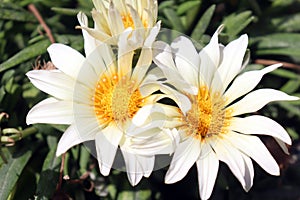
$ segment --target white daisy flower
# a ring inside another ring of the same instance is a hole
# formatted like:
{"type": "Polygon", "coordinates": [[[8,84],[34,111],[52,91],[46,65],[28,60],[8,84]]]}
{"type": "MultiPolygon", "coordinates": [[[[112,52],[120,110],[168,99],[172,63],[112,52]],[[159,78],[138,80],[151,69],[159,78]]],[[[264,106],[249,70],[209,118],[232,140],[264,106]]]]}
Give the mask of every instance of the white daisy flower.
{"type": "MultiPolygon", "coordinates": [[[[181,140],[175,151],[168,171],[165,178],[165,183],[174,183],[185,177],[191,167],[196,163],[198,172],[199,192],[202,199],[208,199],[211,195],[217,175],[220,161],[225,162],[247,192],[253,184],[254,169],[251,158],[267,172],[273,175],[279,175],[280,171],[278,165],[265,146],[256,135],[269,135],[275,138],[282,148],[287,152],[285,143],[291,145],[291,139],[282,126],[269,118],[260,115],[240,116],[259,110],[269,102],[285,100],[298,100],[299,98],[288,95],[280,91],[272,89],[258,89],[250,93],[265,74],[278,68],[280,64],[273,65],[260,70],[246,72],[238,75],[245,66],[243,60],[248,42],[248,36],[244,35],[225,46],[218,43],[218,33],[222,30],[221,26],[213,36],[209,44],[198,53],[190,40],[184,37],[179,37],[170,46],[160,41],[155,42],[154,47],[155,51],[154,62],[162,69],[170,84],[188,97],[191,103],[191,109],[179,111],[181,116],[178,120],[178,130],[181,140]]],[[[178,98],[177,102],[182,105],[178,98]]]]}
{"type": "MultiPolygon", "coordinates": [[[[92,15],[94,23],[94,28],[89,28],[87,23],[80,23],[80,28],[86,30],[90,35],[94,37],[98,40],[107,43],[115,45],[118,43],[118,36],[126,30],[132,31],[129,37],[132,43],[137,45],[141,45],[145,39],[149,34],[151,28],[155,26],[160,26],[160,22],[156,23],[157,21],[158,5],[157,0],[93,0],[94,6],[96,7],[92,11],[92,15]]],[[[84,21],[86,15],[81,12],[78,15],[79,21],[84,21]]]]}
{"type": "Polygon", "coordinates": [[[143,176],[148,177],[153,170],[154,162],[154,155],[158,153],[173,153],[173,132],[164,129],[165,124],[168,120],[168,113],[172,113],[177,108],[155,102],[167,96],[163,94],[151,94],[160,88],[155,81],[161,74],[158,68],[148,71],[152,60],[152,51],[150,47],[158,33],[159,29],[153,29],[144,43],[148,45],[142,49],[138,60],[133,70],[133,60],[134,54],[127,40],[129,31],[120,36],[117,60],[110,46],[106,44],[98,46],[90,36],[84,34],[85,42],[86,58],[74,49],[62,44],[52,44],[48,49],[51,59],[57,70],[34,70],[26,73],[30,80],[37,88],[52,96],[34,106],[29,112],[26,120],[27,124],[41,123],[60,124],[70,125],[61,137],[57,149],[56,155],[59,156],[75,145],[86,141],[95,140],[97,156],[101,173],[106,176],[110,172],[118,147],[120,147],[124,159],[129,180],[132,185],[136,185],[143,176]],[[130,145],[135,142],[142,144],[144,139],[156,138],[163,138],[160,144],[152,154],[141,155],[135,150],[131,150],[130,145]]]}

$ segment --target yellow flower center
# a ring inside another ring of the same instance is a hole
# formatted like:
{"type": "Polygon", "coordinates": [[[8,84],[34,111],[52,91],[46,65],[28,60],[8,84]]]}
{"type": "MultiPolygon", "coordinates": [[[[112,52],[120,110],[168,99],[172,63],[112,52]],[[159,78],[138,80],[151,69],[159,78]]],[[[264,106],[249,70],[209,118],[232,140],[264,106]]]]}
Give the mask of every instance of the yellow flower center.
{"type": "Polygon", "coordinates": [[[116,121],[118,123],[124,123],[128,118],[132,118],[136,113],[144,104],[144,99],[140,93],[139,89],[134,89],[134,81],[128,80],[126,76],[121,77],[121,80],[116,74],[110,77],[104,73],[101,77],[97,83],[93,99],[94,103],[94,109],[98,120],[101,124],[108,123],[112,121],[116,121]]]}
{"type": "MultiPolygon", "coordinates": [[[[131,27],[133,30],[135,27],[134,22],[132,17],[129,13],[127,14],[122,15],[122,19],[123,23],[125,29],[131,27]]],[[[148,25],[148,24],[146,20],[142,20],[143,25],[146,29],[148,25]]]]}
{"type": "Polygon", "coordinates": [[[192,107],[183,118],[186,125],[183,127],[186,129],[186,133],[202,141],[206,138],[222,133],[226,133],[230,122],[231,116],[231,110],[226,110],[224,104],[224,100],[219,93],[212,94],[207,87],[200,87],[199,90],[198,95],[188,95],[192,103],[192,107]]]}

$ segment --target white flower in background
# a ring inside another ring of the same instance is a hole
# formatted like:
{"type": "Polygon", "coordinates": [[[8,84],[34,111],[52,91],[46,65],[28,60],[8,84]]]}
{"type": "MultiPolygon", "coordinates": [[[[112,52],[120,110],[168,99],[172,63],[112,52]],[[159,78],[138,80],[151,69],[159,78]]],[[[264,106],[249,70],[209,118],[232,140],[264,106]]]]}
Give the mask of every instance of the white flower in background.
{"type": "MultiPolygon", "coordinates": [[[[169,83],[189,98],[191,103],[191,109],[187,111],[179,111],[181,116],[178,120],[178,130],[181,140],[175,151],[168,171],[165,178],[165,183],[173,183],[182,179],[196,162],[198,173],[199,191],[202,199],[208,199],[211,195],[217,175],[220,161],[225,162],[247,192],[253,184],[254,169],[251,158],[256,162],[267,172],[273,175],[279,175],[280,171],[278,165],[260,139],[256,135],[271,135],[288,154],[285,143],[291,145],[291,139],[282,126],[269,118],[258,115],[244,116],[244,114],[255,112],[271,101],[294,100],[300,99],[273,89],[258,89],[250,93],[265,74],[278,68],[280,64],[270,66],[260,70],[246,72],[238,75],[244,67],[243,60],[248,42],[248,36],[244,35],[225,46],[218,43],[218,33],[222,30],[221,26],[213,36],[209,44],[198,53],[190,40],[184,37],[179,37],[170,46],[160,41],[155,42],[154,46],[155,52],[154,61],[163,71],[169,83]]],[[[183,104],[178,101],[179,105],[183,104]]]]}
{"type": "MultiPolygon", "coordinates": [[[[156,25],[157,20],[157,16],[158,8],[157,0],[93,0],[94,6],[96,7],[92,11],[92,15],[94,23],[94,28],[89,28],[87,23],[80,23],[80,28],[86,30],[90,35],[94,37],[98,40],[107,43],[115,45],[118,43],[118,36],[126,30],[132,31],[129,37],[132,43],[138,45],[142,44],[145,39],[149,34],[151,28],[155,26],[160,26],[160,21],[156,25]]],[[[79,20],[86,18],[85,14],[81,12],[77,15],[79,20]]]]}
{"type": "Polygon", "coordinates": [[[48,49],[51,59],[57,70],[34,70],[26,73],[30,80],[39,89],[52,96],[34,106],[27,115],[27,124],[39,123],[66,124],[70,125],[60,139],[56,154],[58,156],[65,152],[73,146],[86,141],[95,140],[98,161],[100,170],[103,175],[108,175],[112,166],[118,146],[123,155],[129,180],[132,185],[136,185],[143,176],[147,177],[151,174],[154,164],[154,154],[161,153],[173,153],[173,131],[163,129],[168,120],[167,114],[174,112],[177,108],[155,102],[167,96],[163,94],[151,94],[160,88],[155,81],[161,74],[158,68],[148,71],[152,60],[152,48],[145,48],[151,46],[159,30],[153,28],[145,41],[146,47],[142,49],[138,60],[133,70],[133,60],[134,52],[127,39],[129,31],[120,36],[117,60],[110,46],[106,44],[98,46],[94,39],[84,32],[86,58],[74,49],[62,44],[52,44],[48,49]],[[142,145],[144,139],[151,139],[156,137],[164,139],[152,154],[139,155],[137,151],[132,151],[130,147],[135,140],[142,145]]]}

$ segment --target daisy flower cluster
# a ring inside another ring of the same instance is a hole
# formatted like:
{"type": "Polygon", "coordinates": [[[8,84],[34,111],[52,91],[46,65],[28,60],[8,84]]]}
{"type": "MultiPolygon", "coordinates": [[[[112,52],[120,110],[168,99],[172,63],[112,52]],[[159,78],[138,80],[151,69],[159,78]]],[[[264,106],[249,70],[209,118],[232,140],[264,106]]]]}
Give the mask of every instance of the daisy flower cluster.
{"type": "Polygon", "coordinates": [[[33,70],[26,73],[34,86],[51,96],[34,106],[27,115],[27,124],[44,123],[69,125],[63,134],[58,144],[56,155],[60,156],[74,146],[87,141],[94,141],[100,171],[103,176],[109,175],[119,148],[125,163],[128,179],[132,186],[137,185],[143,177],[149,177],[154,168],[156,155],[164,154],[172,157],[165,179],[165,183],[175,183],[185,177],[191,167],[196,163],[198,172],[199,192],[201,199],[208,199],[211,195],[218,172],[219,161],[225,162],[247,192],[253,184],[254,171],[252,162],[254,161],[270,174],[279,175],[279,166],[257,135],[268,135],[273,137],[285,153],[289,153],[286,144],[291,145],[291,138],[281,125],[269,118],[255,114],[251,115],[270,102],[286,100],[298,100],[298,98],[270,88],[254,90],[264,75],[282,66],[278,63],[260,70],[243,72],[250,56],[246,53],[248,42],[248,35],[243,35],[225,46],[219,43],[218,37],[224,26],[218,28],[207,45],[199,53],[189,38],[182,36],[178,37],[170,44],[157,40],[161,24],[157,19],[157,0],[92,0],[95,7],[92,11],[94,27],[88,27],[88,17],[83,13],[78,14],[79,28],[83,33],[85,55],[63,44],[53,44],[47,49],[51,59],[56,68],[51,70],[33,70]],[[162,103],[161,99],[168,99],[175,104],[162,103]]]}

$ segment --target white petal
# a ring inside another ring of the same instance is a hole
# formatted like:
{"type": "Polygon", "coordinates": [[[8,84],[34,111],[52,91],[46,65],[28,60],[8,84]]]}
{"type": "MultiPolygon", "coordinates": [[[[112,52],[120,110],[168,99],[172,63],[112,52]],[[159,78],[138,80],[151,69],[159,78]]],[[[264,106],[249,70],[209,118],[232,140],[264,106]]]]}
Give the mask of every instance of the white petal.
{"type": "Polygon", "coordinates": [[[200,141],[190,137],[185,141],[179,144],[174,154],[169,168],[166,175],[165,179],[165,183],[169,183],[168,184],[177,182],[178,181],[185,177],[185,176],[197,160],[200,153],[200,141]]]}
{"type": "Polygon", "coordinates": [[[220,50],[218,42],[218,36],[221,31],[222,31],[223,27],[224,26],[220,26],[216,31],[212,37],[211,40],[208,45],[203,48],[200,52],[199,55],[201,63],[199,71],[199,83],[200,85],[204,84],[210,87],[213,76],[219,65],[220,59],[220,50]]]}
{"type": "Polygon", "coordinates": [[[201,159],[200,159],[195,163],[197,164],[198,178],[199,188],[199,192],[201,199],[209,199],[213,190],[215,182],[218,172],[219,165],[219,161],[215,153],[216,152],[211,151],[205,158],[201,159]]]}
{"type": "Polygon", "coordinates": [[[282,65],[283,64],[276,64],[265,68],[261,70],[258,70],[246,72],[236,78],[235,79],[232,84],[229,88],[225,93],[224,95],[226,98],[226,104],[228,104],[245,94],[246,94],[255,88],[256,86],[260,81],[265,74],[270,72],[276,69],[282,65]]]}
{"type": "Polygon", "coordinates": [[[132,79],[137,81],[134,83],[138,86],[145,77],[146,73],[148,70],[152,62],[152,49],[150,48],[143,48],[141,51],[138,61],[138,62],[135,67],[133,71],[132,78],[132,79]]]}
{"type": "MultiPolygon", "coordinates": [[[[91,36],[86,30],[82,29],[82,32],[84,40],[84,45],[85,55],[88,56],[97,46],[99,44],[94,37],[91,36]]],[[[82,12],[80,12],[77,14],[77,18],[81,26],[86,27],[88,27],[88,20],[87,16],[82,12]]]]}
{"type": "Polygon", "coordinates": [[[77,77],[76,81],[80,82],[83,86],[84,85],[89,88],[94,89],[96,86],[97,82],[99,78],[94,70],[94,67],[90,64],[89,60],[86,59],[83,63],[77,77]]]}
{"type": "Polygon", "coordinates": [[[113,36],[120,34],[124,29],[124,27],[121,16],[119,12],[115,7],[111,1],[110,6],[108,12],[108,24],[110,27],[110,31],[111,31],[113,36]]]}
{"type": "Polygon", "coordinates": [[[59,99],[70,100],[72,100],[73,93],[75,81],[72,78],[63,73],[58,70],[33,70],[26,73],[26,74],[35,87],[59,99]]]}
{"type": "Polygon", "coordinates": [[[243,118],[233,118],[231,122],[230,128],[235,131],[245,134],[264,135],[269,135],[273,137],[277,138],[290,145],[291,145],[291,139],[288,134],[282,126],[273,120],[269,118],[262,116],[256,115],[255,115],[243,118]]]}
{"type": "Polygon", "coordinates": [[[101,174],[105,176],[109,175],[110,170],[114,160],[118,146],[119,143],[123,135],[122,131],[119,129],[114,125],[109,125],[108,127],[104,129],[96,135],[96,143],[97,157],[100,170],[101,174]]]}
{"type": "Polygon", "coordinates": [[[283,150],[285,154],[289,155],[289,151],[287,147],[286,143],[285,143],[282,141],[276,138],[274,138],[275,140],[282,149],[283,150]]]}
{"type": "Polygon", "coordinates": [[[167,129],[160,131],[152,135],[149,135],[149,137],[131,137],[130,140],[130,147],[136,154],[145,155],[169,154],[173,153],[175,148],[178,144],[180,139],[180,137],[176,130],[176,129],[171,130],[167,129]]]}
{"type": "Polygon", "coordinates": [[[172,51],[174,53],[176,66],[180,75],[184,78],[186,82],[190,83],[192,85],[197,86],[198,84],[198,71],[200,63],[199,57],[197,52],[193,44],[188,38],[181,36],[174,40],[171,45],[172,51]]]}
{"type": "Polygon", "coordinates": [[[42,101],[36,105],[31,109],[27,115],[26,119],[26,123],[29,124],[41,123],[58,124],[70,124],[74,122],[73,109],[73,103],[69,101],[59,101],[53,98],[49,98],[42,101]]]}
{"type": "Polygon", "coordinates": [[[158,21],[154,27],[152,28],[151,29],[149,34],[147,38],[145,39],[144,46],[147,47],[151,48],[160,30],[161,25],[161,21],[158,21]]]}
{"type": "Polygon", "coordinates": [[[166,86],[162,87],[159,89],[164,93],[177,104],[180,109],[184,114],[191,109],[191,103],[192,103],[188,97],[177,91],[170,87],[166,86]]]}
{"type": "Polygon", "coordinates": [[[49,53],[51,60],[56,67],[68,75],[74,78],[76,78],[81,65],[85,58],[79,52],[72,48],[66,45],[56,43],[51,45],[46,49],[49,53]]]}
{"type": "Polygon", "coordinates": [[[128,44],[128,40],[127,38],[129,37],[130,31],[125,31],[119,36],[118,49],[118,67],[119,75],[120,77],[125,76],[131,77],[129,76],[131,76],[132,68],[133,68],[132,64],[134,53],[134,49],[136,49],[128,44]]]}
{"type": "Polygon", "coordinates": [[[231,42],[224,48],[223,53],[223,58],[218,69],[217,70],[213,79],[212,86],[215,91],[221,91],[223,92],[236,75],[240,72],[242,65],[242,63],[247,46],[248,42],[248,37],[247,35],[243,35],[239,38],[231,42]]]}
{"type": "Polygon", "coordinates": [[[186,80],[183,76],[179,73],[177,68],[174,63],[172,55],[172,51],[169,45],[161,41],[158,41],[154,43],[153,48],[153,54],[154,52],[153,60],[156,65],[162,70],[165,75],[167,79],[167,82],[174,86],[176,88],[189,93],[194,94],[198,94],[196,93],[198,86],[198,84],[194,85],[191,85],[191,82],[186,80]]]}
{"type": "MultiPolygon", "coordinates": [[[[107,66],[104,60],[105,55],[106,56],[110,56],[110,54],[106,54],[106,55],[101,52],[105,51],[104,52],[110,47],[107,47],[107,44],[100,44],[95,50],[89,54],[87,58],[87,62],[89,62],[90,66],[91,64],[93,68],[96,75],[96,76],[100,77],[101,74],[106,70],[107,66]]],[[[113,62],[112,61],[113,59],[111,58],[109,62],[113,62]]],[[[112,63],[108,63],[110,64],[112,63]]]]}
{"type": "Polygon", "coordinates": [[[275,101],[282,101],[287,100],[285,101],[293,100],[297,100],[300,98],[288,95],[285,93],[278,90],[270,89],[258,89],[248,94],[242,99],[239,101],[228,107],[228,109],[232,109],[232,116],[236,116],[238,115],[257,111],[270,102],[275,101]]]}
{"type": "Polygon", "coordinates": [[[143,156],[135,154],[130,153],[126,151],[127,150],[120,148],[122,149],[122,153],[125,161],[127,174],[129,181],[133,187],[139,183],[143,176],[148,177],[149,177],[154,167],[154,156],[143,156]]]}
{"type": "Polygon", "coordinates": [[[236,149],[236,148],[232,146],[226,141],[222,140],[223,141],[219,141],[214,148],[214,149],[219,160],[220,160],[226,163],[232,172],[236,177],[242,185],[244,189],[246,187],[245,178],[244,180],[245,172],[245,165],[242,155],[241,157],[241,152],[236,149]]]}
{"type": "Polygon", "coordinates": [[[77,127],[75,124],[70,125],[67,129],[63,134],[59,141],[56,153],[56,156],[59,156],[67,151],[67,150],[76,145],[86,141],[92,140],[94,139],[93,135],[87,135],[87,137],[82,137],[81,134],[79,134],[77,127]]]}
{"type": "Polygon", "coordinates": [[[241,156],[243,157],[245,164],[245,176],[244,174],[245,184],[246,184],[244,188],[244,189],[247,193],[251,188],[253,184],[254,172],[253,164],[251,159],[246,155],[245,156],[242,152],[241,156]]]}
{"type": "Polygon", "coordinates": [[[240,134],[232,132],[222,135],[223,137],[242,152],[250,157],[254,160],[267,172],[272,175],[279,175],[280,173],[279,167],[278,165],[268,150],[258,137],[254,136],[240,134]]]}

